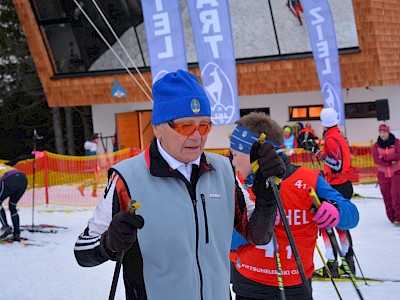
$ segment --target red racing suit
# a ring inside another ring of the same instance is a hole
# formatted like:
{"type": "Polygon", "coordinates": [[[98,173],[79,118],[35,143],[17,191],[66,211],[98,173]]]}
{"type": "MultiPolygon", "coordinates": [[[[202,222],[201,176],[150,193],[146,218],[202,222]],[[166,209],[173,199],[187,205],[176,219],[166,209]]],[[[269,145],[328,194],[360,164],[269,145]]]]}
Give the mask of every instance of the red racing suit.
{"type": "Polygon", "coordinates": [[[338,126],[333,126],[335,127],[330,128],[325,132],[326,136],[323,150],[318,153],[317,157],[324,162],[324,169],[326,173],[326,178],[327,182],[331,185],[339,185],[351,180],[356,172],[356,171],[351,165],[351,159],[350,150],[345,139],[341,133],[338,126]]]}
{"type": "MultiPolygon", "coordinates": [[[[317,238],[318,228],[315,221],[312,220],[313,213],[310,210],[312,203],[308,190],[312,187],[315,191],[317,180],[319,175],[319,171],[301,167],[296,170],[294,174],[282,181],[280,192],[281,200],[285,207],[289,225],[291,229],[305,272],[307,278],[311,277],[314,270],[313,255],[317,238]]],[[[278,286],[276,265],[272,240],[270,243],[260,246],[249,244],[240,247],[235,251],[231,253],[231,261],[235,262],[236,269],[240,274],[251,280],[270,286],[278,286]]],[[[295,259],[291,250],[290,244],[284,228],[283,222],[279,219],[279,224],[275,225],[275,231],[278,243],[283,275],[283,280],[284,286],[289,286],[298,285],[302,283],[295,259]]]]}

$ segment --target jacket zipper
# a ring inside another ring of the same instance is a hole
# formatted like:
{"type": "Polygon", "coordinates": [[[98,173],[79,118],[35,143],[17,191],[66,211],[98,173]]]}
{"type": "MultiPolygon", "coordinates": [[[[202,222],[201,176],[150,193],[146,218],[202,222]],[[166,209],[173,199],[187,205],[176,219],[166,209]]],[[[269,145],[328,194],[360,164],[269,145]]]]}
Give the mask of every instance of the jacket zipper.
{"type": "Polygon", "coordinates": [[[200,280],[200,292],[201,300],[203,300],[203,284],[202,273],[199,261],[198,253],[199,243],[199,225],[197,211],[197,201],[196,199],[192,199],[192,203],[193,205],[195,218],[196,230],[196,260],[198,268],[200,280]]]}
{"type": "MultiPolygon", "coordinates": [[[[391,167],[389,163],[388,170],[388,177],[391,178],[392,177],[391,172],[391,167]]],[[[387,156],[389,153],[388,154],[389,150],[388,152],[389,148],[387,146],[385,150],[387,156]]]]}
{"type": "Polygon", "coordinates": [[[205,225],[206,243],[207,245],[209,242],[209,236],[208,223],[206,207],[205,197],[204,194],[201,194],[201,198],[202,202],[203,212],[205,225]]]}

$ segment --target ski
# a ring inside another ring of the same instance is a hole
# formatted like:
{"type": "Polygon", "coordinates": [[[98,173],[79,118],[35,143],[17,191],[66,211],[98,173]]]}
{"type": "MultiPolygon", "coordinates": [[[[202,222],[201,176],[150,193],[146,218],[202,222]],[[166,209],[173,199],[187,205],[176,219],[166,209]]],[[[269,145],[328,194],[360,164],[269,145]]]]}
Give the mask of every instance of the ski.
{"type": "Polygon", "coordinates": [[[53,225],[47,224],[41,224],[37,225],[33,225],[35,226],[29,225],[21,225],[20,228],[23,231],[35,232],[42,233],[56,233],[60,230],[65,230],[68,228],[66,227],[53,225]]]}
{"type": "MultiPolygon", "coordinates": [[[[40,224],[36,225],[33,225],[34,228],[35,227],[50,228],[67,229],[68,229],[68,227],[60,226],[49,224],[40,224]]],[[[32,227],[32,225],[21,225],[20,227],[26,228],[31,227],[32,227]]]]}
{"type": "MultiPolygon", "coordinates": [[[[371,278],[367,277],[365,278],[357,276],[355,276],[356,281],[363,282],[364,282],[364,280],[371,283],[374,282],[400,282],[400,279],[393,279],[375,278],[371,278]]],[[[351,282],[351,281],[350,277],[341,277],[337,278],[333,278],[335,282],[351,282]]],[[[314,277],[313,275],[312,280],[313,281],[325,281],[330,282],[330,278],[326,277],[314,277]]]]}
{"type": "Polygon", "coordinates": [[[361,199],[369,198],[370,199],[374,199],[383,200],[383,197],[366,196],[365,196],[355,193],[353,193],[352,198],[358,199],[362,198],[361,199]]]}
{"type": "Polygon", "coordinates": [[[26,238],[21,238],[20,241],[16,241],[11,237],[7,237],[9,238],[1,239],[0,241],[0,245],[3,245],[18,244],[26,247],[31,246],[44,246],[44,243],[41,243],[36,241],[30,240],[26,238]]]}

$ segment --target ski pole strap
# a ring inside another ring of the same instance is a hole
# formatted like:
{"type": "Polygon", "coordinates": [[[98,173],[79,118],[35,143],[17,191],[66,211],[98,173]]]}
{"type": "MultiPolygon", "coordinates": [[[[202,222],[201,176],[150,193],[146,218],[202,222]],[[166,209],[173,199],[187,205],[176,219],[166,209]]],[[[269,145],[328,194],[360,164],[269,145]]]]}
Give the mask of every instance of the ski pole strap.
{"type": "MultiPolygon", "coordinates": [[[[252,170],[254,174],[258,171],[259,168],[258,159],[251,163],[252,170]]],[[[266,138],[266,134],[262,133],[259,138],[258,142],[261,144],[263,144],[264,143],[266,138]]],[[[277,186],[278,185],[281,183],[282,179],[275,176],[274,175],[273,180],[277,186]]]]}

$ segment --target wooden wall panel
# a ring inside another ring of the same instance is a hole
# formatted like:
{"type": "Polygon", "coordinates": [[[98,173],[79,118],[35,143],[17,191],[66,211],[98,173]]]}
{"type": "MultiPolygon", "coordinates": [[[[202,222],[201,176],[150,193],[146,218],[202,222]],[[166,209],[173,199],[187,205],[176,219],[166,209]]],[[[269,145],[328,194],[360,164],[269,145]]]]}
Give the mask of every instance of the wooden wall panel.
{"type": "MultiPolygon", "coordinates": [[[[370,86],[379,86],[400,84],[400,0],[353,0],[353,4],[357,29],[359,39],[360,53],[341,55],[340,58],[343,88],[352,88],[370,86]]],[[[13,0],[30,48],[50,107],[65,106],[103,104],[137,102],[150,101],[146,95],[128,74],[101,76],[91,76],[76,78],[52,79],[53,72],[47,52],[28,0],[13,0]],[[111,98],[111,90],[114,79],[118,81],[128,94],[125,98],[111,98]]],[[[253,63],[249,64],[237,64],[237,71],[239,95],[251,95],[311,91],[320,89],[314,63],[312,58],[253,63]]],[[[151,73],[142,73],[147,83],[151,84],[151,73]]],[[[192,69],[191,72],[199,75],[199,69],[192,69]]],[[[139,77],[136,73],[134,77],[141,82],[139,77]]]]}
{"type": "Polygon", "coordinates": [[[143,150],[148,146],[146,145],[150,144],[154,137],[153,128],[151,122],[152,115],[152,111],[140,111],[139,114],[139,122],[141,141],[140,140],[141,145],[141,149],[143,150]]]}
{"type": "Polygon", "coordinates": [[[144,150],[150,144],[154,137],[153,129],[151,122],[152,111],[134,111],[136,112],[120,113],[115,115],[116,119],[116,123],[118,140],[118,145],[119,149],[123,149],[129,147],[134,147],[138,149],[144,150]]]}
{"type": "Polygon", "coordinates": [[[130,112],[128,113],[119,113],[115,115],[116,119],[116,123],[118,142],[118,149],[122,149],[130,147],[134,147],[141,150],[140,136],[139,123],[139,112],[130,112]]]}

